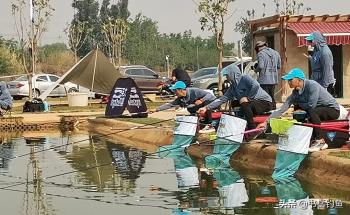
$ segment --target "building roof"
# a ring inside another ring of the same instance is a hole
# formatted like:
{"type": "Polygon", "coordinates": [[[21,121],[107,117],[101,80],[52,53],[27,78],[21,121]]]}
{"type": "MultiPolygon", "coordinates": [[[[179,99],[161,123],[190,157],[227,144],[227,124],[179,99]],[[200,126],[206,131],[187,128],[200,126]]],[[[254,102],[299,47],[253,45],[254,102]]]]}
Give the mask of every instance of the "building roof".
{"type": "Polygon", "coordinates": [[[309,35],[311,32],[318,31],[322,33],[326,38],[329,45],[333,45],[350,44],[350,22],[324,22],[320,23],[288,23],[288,28],[294,32],[295,32],[298,38],[298,45],[300,46],[307,45],[306,42],[305,37],[309,35]]]}
{"type": "Polygon", "coordinates": [[[298,38],[298,45],[301,46],[306,45],[305,37],[314,31],[319,31],[324,34],[327,40],[327,43],[331,45],[350,44],[350,14],[348,15],[323,15],[317,16],[313,15],[307,16],[300,15],[294,16],[285,16],[277,15],[260,19],[250,21],[250,27],[253,32],[264,30],[264,29],[275,28],[282,26],[285,21],[287,29],[291,30],[297,34],[298,38]]]}

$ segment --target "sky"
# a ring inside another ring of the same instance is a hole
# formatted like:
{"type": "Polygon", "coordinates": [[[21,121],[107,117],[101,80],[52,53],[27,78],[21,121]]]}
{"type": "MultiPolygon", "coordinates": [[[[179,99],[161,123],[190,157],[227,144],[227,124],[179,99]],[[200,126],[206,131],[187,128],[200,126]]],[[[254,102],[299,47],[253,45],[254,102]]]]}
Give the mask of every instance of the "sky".
{"type": "MultiPolygon", "coordinates": [[[[159,33],[181,33],[187,30],[191,30],[194,36],[208,37],[212,33],[207,31],[201,31],[200,26],[199,19],[201,15],[197,10],[196,2],[200,0],[129,0],[129,10],[131,14],[130,18],[134,18],[136,14],[140,13],[145,16],[150,18],[158,23],[159,33]]],[[[265,2],[267,6],[265,12],[269,15],[273,15],[274,9],[274,5],[273,0],[235,0],[231,5],[229,9],[229,18],[225,24],[225,31],[224,36],[225,42],[235,42],[241,39],[241,35],[234,31],[235,24],[241,17],[246,15],[246,10],[255,8],[257,18],[262,16],[263,10],[262,3],[265,2]]],[[[67,42],[67,37],[63,31],[72,19],[74,12],[71,6],[72,0],[51,0],[52,4],[55,9],[54,13],[48,25],[48,31],[43,35],[42,44],[48,44],[56,42],[67,42]]],[[[311,11],[306,13],[320,15],[327,14],[331,15],[336,14],[349,14],[350,0],[332,0],[330,5],[330,1],[320,0],[304,0],[304,5],[311,7],[311,11]]],[[[11,2],[14,0],[0,0],[0,35],[6,38],[17,38],[15,31],[13,17],[11,13],[11,2]]],[[[115,3],[119,0],[111,0],[111,3],[115,3]]],[[[29,16],[29,9],[27,15],[29,16]]]]}

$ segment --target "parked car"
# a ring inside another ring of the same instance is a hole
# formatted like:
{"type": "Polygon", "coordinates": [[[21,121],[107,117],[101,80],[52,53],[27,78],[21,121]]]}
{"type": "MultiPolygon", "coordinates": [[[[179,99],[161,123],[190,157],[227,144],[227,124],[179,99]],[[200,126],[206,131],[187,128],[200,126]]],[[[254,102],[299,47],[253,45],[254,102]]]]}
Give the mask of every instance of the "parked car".
{"type": "Polygon", "coordinates": [[[136,83],[142,92],[143,93],[159,93],[159,89],[162,84],[168,80],[160,78],[158,74],[154,71],[150,69],[145,66],[139,65],[134,65],[132,66],[123,66],[119,67],[119,70],[121,74],[125,77],[129,77],[134,79],[136,83]]]}
{"type": "MultiPolygon", "coordinates": [[[[218,78],[218,74],[217,67],[210,67],[206,68],[203,68],[195,72],[194,74],[199,73],[204,75],[196,75],[198,76],[191,79],[192,85],[193,87],[212,90],[215,95],[218,95],[218,82],[219,82],[218,78]],[[214,74],[214,70],[215,68],[215,72],[214,74]]],[[[254,62],[253,62],[251,58],[243,58],[243,70],[245,74],[248,74],[252,76],[256,79],[256,74],[253,69],[254,62]]],[[[241,61],[237,61],[233,64],[236,64],[241,70],[241,61]]],[[[223,81],[225,81],[225,77],[223,75],[223,81]]],[[[228,63],[226,66],[229,65],[228,63]]]]}
{"type": "MultiPolygon", "coordinates": [[[[38,74],[34,76],[32,80],[33,86],[32,93],[33,91],[33,97],[38,97],[61,77],[51,74],[38,74]]],[[[29,86],[27,74],[23,76],[21,76],[13,81],[8,82],[7,85],[8,85],[11,96],[15,99],[21,99],[21,98],[29,96],[29,86]]],[[[68,82],[67,83],[58,85],[50,94],[49,96],[54,97],[66,96],[67,93],[78,92],[78,86],[72,83],[68,82]]]]}

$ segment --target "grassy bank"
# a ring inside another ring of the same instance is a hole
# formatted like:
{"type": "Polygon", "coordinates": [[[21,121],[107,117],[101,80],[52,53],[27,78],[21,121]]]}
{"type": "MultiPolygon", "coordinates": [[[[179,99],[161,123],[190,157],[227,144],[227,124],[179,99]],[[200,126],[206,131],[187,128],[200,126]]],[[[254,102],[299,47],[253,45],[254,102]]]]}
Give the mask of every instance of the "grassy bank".
{"type": "Polygon", "coordinates": [[[338,157],[350,159],[350,152],[349,150],[347,151],[332,152],[329,153],[329,155],[330,155],[338,157]]]}

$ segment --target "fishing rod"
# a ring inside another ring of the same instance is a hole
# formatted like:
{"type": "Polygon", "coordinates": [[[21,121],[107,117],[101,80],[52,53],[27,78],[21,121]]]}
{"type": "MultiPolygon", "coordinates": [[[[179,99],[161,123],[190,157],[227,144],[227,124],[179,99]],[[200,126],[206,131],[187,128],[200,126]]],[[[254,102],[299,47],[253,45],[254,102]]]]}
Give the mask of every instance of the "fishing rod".
{"type": "MultiPolygon", "coordinates": [[[[114,164],[114,162],[107,162],[109,163],[105,163],[88,167],[83,169],[70,171],[69,172],[61,173],[45,177],[43,177],[43,180],[55,178],[61,176],[68,175],[74,173],[88,170],[96,168],[114,164]]],[[[181,144],[177,146],[169,149],[167,149],[151,153],[147,153],[146,156],[155,155],[160,153],[173,151],[173,150],[182,148],[188,146],[188,144],[181,144]]],[[[34,183],[34,180],[30,181],[32,182],[20,182],[12,185],[1,187],[0,188],[1,189],[6,189],[22,185],[29,183],[34,183]]],[[[253,131],[252,130],[256,131],[257,130],[262,130],[260,129],[254,129],[250,130],[236,134],[233,134],[222,137],[221,138],[236,136],[241,135],[245,133],[249,133],[253,131]]],[[[208,141],[202,141],[201,143],[210,142],[208,141]]],[[[76,142],[80,142],[82,141],[78,141],[76,142]]]]}

